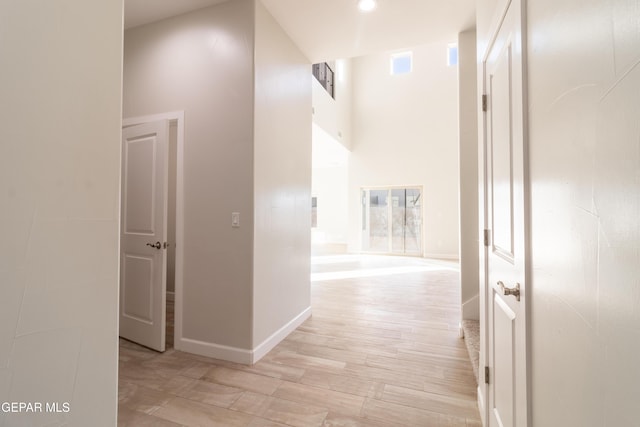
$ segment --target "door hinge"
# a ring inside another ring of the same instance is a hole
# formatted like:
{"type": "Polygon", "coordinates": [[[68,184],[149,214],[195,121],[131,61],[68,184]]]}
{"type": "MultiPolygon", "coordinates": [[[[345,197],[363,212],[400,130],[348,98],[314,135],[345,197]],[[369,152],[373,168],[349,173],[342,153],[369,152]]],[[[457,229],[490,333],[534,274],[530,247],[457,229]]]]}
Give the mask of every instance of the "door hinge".
{"type": "Polygon", "coordinates": [[[484,378],[485,384],[489,384],[490,382],[489,378],[490,373],[489,368],[488,366],[485,366],[484,374],[484,378]]]}
{"type": "Polygon", "coordinates": [[[487,247],[489,247],[490,243],[490,234],[488,229],[484,229],[484,245],[487,247]]]}
{"type": "Polygon", "coordinates": [[[488,108],[488,103],[487,96],[488,95],[484,94],[482,96],[482,111],[485,112],[486,112],[488,108]]]}

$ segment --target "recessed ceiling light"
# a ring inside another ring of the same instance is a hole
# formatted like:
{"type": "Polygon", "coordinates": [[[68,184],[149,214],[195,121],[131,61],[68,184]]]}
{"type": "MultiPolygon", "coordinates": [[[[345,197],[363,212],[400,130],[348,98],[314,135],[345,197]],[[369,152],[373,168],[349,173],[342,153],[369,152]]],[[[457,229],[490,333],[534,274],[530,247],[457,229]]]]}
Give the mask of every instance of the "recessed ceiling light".
{"type": "Polygon", "coordinates": [[[358,2],[358,6],[360,10],[364,12],[368,12],[372,11],[376,8],[377,4],[377,0],[359,0],[358,2]]]}

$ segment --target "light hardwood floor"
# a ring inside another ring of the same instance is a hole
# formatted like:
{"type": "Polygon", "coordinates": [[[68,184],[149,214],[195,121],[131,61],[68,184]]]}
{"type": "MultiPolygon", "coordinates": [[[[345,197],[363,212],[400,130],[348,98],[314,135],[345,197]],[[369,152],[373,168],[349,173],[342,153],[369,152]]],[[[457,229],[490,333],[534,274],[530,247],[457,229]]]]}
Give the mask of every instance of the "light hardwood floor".
{"type": "Polygon", "coordinates": [[[435,426],[481,426],[476,401],[476,383],[463,340],[458,338],[459,298],[458,272],[454,264],[414,258],[359,256],[325,256],[314,258],[312,280],[312,317],[254,366],[246,366],[187,354],[172,349],[160,354],[123,340],[120,347],[119,408],[118,425],[123,426],[346,426],[435,426]]]}

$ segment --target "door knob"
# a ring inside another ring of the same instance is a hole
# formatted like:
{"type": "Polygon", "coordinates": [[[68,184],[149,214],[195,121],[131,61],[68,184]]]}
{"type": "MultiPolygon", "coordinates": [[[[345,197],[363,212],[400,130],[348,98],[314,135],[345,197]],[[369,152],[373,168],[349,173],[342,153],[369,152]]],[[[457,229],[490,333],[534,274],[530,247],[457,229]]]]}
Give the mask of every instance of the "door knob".
{"type": "Polygon", "coordinates": [[[517,301],[520,301],[520,284],[516,282],[516,286],[514,288],[510,288],[506,287],[502,281],[498,281],[497,284],[500,288],[503,295],[507,296],[511,295],[515,297],[517,301]]]}
{"type": "Polygon", "coordinates": [[[146,246],[148,246],[153,247],[157,249],[161,249],[162,247],[161,243],[158,240],[155,244],[149,243],[146,244],[146,246]]]}

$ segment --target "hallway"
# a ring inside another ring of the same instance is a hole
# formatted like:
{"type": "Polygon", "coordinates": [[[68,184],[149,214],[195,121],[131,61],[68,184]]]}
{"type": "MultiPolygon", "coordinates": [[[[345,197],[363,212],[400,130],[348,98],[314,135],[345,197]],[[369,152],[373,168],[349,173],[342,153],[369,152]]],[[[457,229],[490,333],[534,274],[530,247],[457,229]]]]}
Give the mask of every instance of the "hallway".
{"type": "Polygon", "coordinates": [[[122,426],[200,426],[459,426],[481,426],[476,405],[476,384],[463,340],[458,337],[459,293],[457,264],[414,258],[370,256],[334,255],[312,258],[312,317],[254,366],[250,367],[187,354],[170,349],[162,355],[125,341],[120,340],[119,409],[118,424],[122,426]]]}

